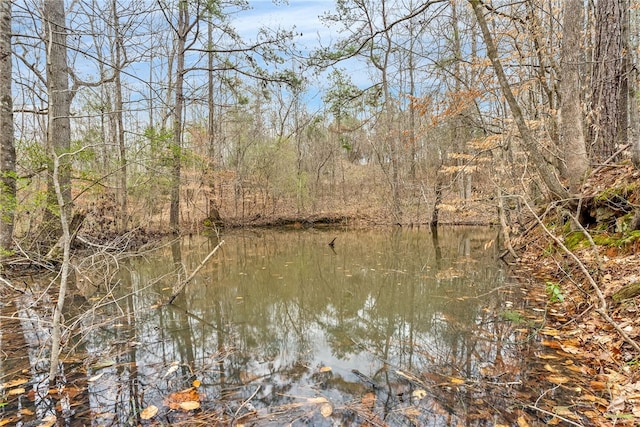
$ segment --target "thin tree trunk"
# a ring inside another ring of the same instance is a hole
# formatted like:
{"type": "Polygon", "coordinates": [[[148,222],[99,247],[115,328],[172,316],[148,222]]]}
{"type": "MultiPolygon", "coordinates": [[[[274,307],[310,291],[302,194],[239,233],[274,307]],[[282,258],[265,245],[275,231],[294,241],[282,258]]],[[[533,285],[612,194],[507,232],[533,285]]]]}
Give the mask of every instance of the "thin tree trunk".
{"type": "Polygon", "coordinates": [[[503,94],[508,104],[526,150],[536,166],[545,185],[550,194],[552,199],[565,199],[569,197],[569,193],[560,181],[554,170],[544,157],[538,147],[538,143],[528,126],[520,107],[511,88],[501,62],[498,56],[498,52],[482,9],[483,3],[479,0],[468,0],[471,4],[478,23],[480,27],[487,50],[487,55],[491,62],[503,94]]]}
{"type": "MultiPolygon", "coordinates": [[[[54,157],[69,151],[71,138],[70,127],[70,109],[71,95],[69,89],[69,76],[67,66],[66,30],[64,0],[44,0],[44,8],[43,25],[46,36],[47,57],[46,61],[48,100],[48,118],[47,141],[48,150],[54,157]]],[[[57,216],[51,212],[51,207],[58,206],[66,211],[67,217],[71,214],[71,164],[69,156],[65,156],[60,159],[58,177],[63,203],[59,204],[53,181],[53,173],[49,170],[47,198],[48,203],[49,221],[57,216]]],[[[57,241],[57,235],[53,241],[57,241]]]]}
{"type": "Polygon", "coordinates": [[[181,169],[182,145],[182,122],[184,102],[184,83],[185,51],[188,22],[188,6],[186,1],[181,0],[178,5],[178,14],[176,56],[175,100],[174,106],[173,123],[173,157],[172,180],[170,207],[170,228],[175,232],[179,231],[180,213],[180,191],[181,169]]]}
{"type": "Polygon", "coordinates": [[[114,111],[116,119],[117,129],[117,138],[119,150],[119,170],[118,174],[119,178],[119,201],[120,215],[118,227],[122,233],[126,230],[128,223],[127,170],[127,159],[125,141],[125,135],[123,115],[124,106],[122,93],[121,68],[123,65],[123,43],[118,14],[117,1],[113,0],[112,4],[113,22],[115,37],[115,65],[114,70],[115,100],[114,111]]]}
{"type": "Polygon", "coordinates": [[[16,157],[14,141],[13,109],[12,96],[12,61],[11,38],[11,1],[0,1],[0,127],[2,131],[0,135],[0,261],[11,249],[14,224],[14,212],[16,205],[16,157]]]}
{"type": "Polygon", "coordinates": [[[60,212],[59,218],[62,230],[62,242],[63,256],[60,274],[60,281],[57,300],[56,304],[54,308],[52,326],[52,340],[50,360],[49,382],[51,388],[59,371],[59,357],[61,345],[62,325],[63,321],[62,314],[70,272],[70,257],[71,235],[67,210],[63,208],[65,202],[64,193],[64,189],[61,184],[60,178],[61,157],[66,157],[66,155],[60,156],[53,155],[53,171],[52,178],[55,192],[60,212]]]}

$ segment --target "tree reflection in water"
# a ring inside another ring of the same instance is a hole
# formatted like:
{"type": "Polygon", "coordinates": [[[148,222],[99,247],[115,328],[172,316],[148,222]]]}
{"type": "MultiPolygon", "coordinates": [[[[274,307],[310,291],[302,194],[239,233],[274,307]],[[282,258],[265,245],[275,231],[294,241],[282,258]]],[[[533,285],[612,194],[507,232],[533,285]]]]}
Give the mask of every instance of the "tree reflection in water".
{"type": "Polygon", "coordinates": [[[497,262],[496,230],[487,228],[440,229],[437,240],[426,230],[393,229],[361,231],[238,231],[225,236],[225,245],[170,306],[160,306],[180,279],[184,279],[218,243],[215,238],[191,237],[122,266],[114,303],[102,308],[92,321],[104,325],[85,337],[81,349],[94,360],[113,359],[113,364],[103,368],[89,363],[85,377],[103,376],[90,382],[87,417],[120,424],[139,421],[141,410],[152,405],[159,407],[158,421],[188,424],[195,413],[167,408],[169,394],[197,385],[200,407],[196,415],[211,424],[252,423],[259,425],[304,424],[319,425],[422,425],[510,423],[520,416],[514,400],[527,371],[516,342],[522,338],[514,325],[502,320],[501,313],[520,304],[504,265],[497,262]],[[337,235],[334,249],[326,244],[337,235]]]}

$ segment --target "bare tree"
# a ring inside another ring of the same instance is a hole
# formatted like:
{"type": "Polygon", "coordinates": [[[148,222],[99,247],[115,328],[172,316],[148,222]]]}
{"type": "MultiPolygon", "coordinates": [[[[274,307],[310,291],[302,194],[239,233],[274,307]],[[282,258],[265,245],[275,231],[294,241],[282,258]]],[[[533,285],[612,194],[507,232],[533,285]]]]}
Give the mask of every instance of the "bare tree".
{"type": "Polygon", "coordinates": [[[16,156],[14,140],[12,86],[11,17],[11,1],[0,1],[0,127],[2,131],[0,135],[0,259],[11,249],[14,224],[14,212],[16,205],[16,156]]]}
{"type": "MultiPolygon", "coordinates": [[[[67,62],[67,29],[65,18],[64,0],[45,0],[42,19],[47,53],[46,76],[48,95],[48,110],[47,147],[51,155],[55,157],[67,152],[70,148],[71,135],[70,122],[70,116],[71,94],[69,88],[69,76],[67,62]]],[[[71,212],[71,165],[69,157],[65,156],[59,167],[59,182],[63,203],[59,208],[66,210],[68,217],[71,212]]],[[[54,206],[59,206],[53,181],[53,169],[51,168],[48,174],[48,189],[47,196],[49,220],[56,218],[54,206]]],[[[51,221],[47,221],[50,226],[51,221]]]]}
{"type": "Polygon", "coordinates": [[[570,191],[577,193],[580,189],[582,183],[586,176],[589,166],[589,160],[587,156],[583,127],[582,108],[580,96],[580,63],[582,32],[583,0],[566,0],[564,4],[563,33],[561,55],[561,66],[562,74],[560,83],[561,105],[561,143],[564,148],[564,159],[565,167],[561,169],[565,171],[569,182],[570,191]]]}

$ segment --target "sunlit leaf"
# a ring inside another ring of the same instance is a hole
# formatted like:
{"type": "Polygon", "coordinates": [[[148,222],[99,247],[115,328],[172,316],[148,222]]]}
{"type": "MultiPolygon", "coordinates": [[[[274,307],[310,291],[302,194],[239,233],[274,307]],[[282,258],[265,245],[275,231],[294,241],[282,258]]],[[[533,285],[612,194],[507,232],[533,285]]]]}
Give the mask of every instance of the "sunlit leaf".
{"type": "Polygon", "coordinates": [[[201,381],[197,379],[196,379],[192,382],[192,386],[196,388],[200,387],[201,385],[201,381]]]}
{"type": "Polygon", "coordinates": [[[332,368],[328,366],[322,366],[319,370],[319,372],[325,373],[327,372],[331,372],[332,370],[332,368]]]}
{"type": "Polygon", "coordinates": [[[557,375],[551,375],[547,377],[547,380],[552,383],[555,384],[559,385],[564,384],[570,381],[569,378],[563,376],[557,375]]]}
{"type": "Polygon", "coordinates": [[[11,396],[20,395],[25,393],[26,391],[24,388],[20,387],[18,388],[16,388],[9,390],[7,394],[11,396]]]}
{"type": "Polygon", "coordinates": [[[558,336],[560,335],[560,331],[556,330],[558,329],[548,328],[544,328],[539,331],[540,335],[541,334],[549,336],[558,336]]]}
{"type": "Polygon", "coordinates": [[[412,392],[412,397],[419,400],[423,399],[427,394],[427,392],[423,389],[417,389],[412,392]]]}
{"type": "Polygon", "coordinates": [[[102,372],[98,374],[93,376],[86,381],[90,382],[94,382],[101,378],[104,374],[104,372],[102,372]]]}
{"type": "Polygon", "coordinates": [[[42,422],[36,427],[51,427],[55,425],[57,421],[57,419],[55,415],[48,415],[42,419],[42,422]]]}
{"type": "Polygon", "coordinates": [[[559,370],[555,368],[548,364],[545,364],[544,367],[544,369],[552,373],[558,373],[559,371],[559,370]]]}
{"type": "Polygon", "coordinates": [[[194,410],[200,408],[200,402],[198,401],[186,401],[184,402],[180,402],[179,404],[179,408],[186,411],[194,410]]]}
{"type": "Polygon", "coordinates": [[[332,415],[333,410],[332,406],[328,403],[326,403],[321,406],[320,411],[321,415],[326,418],[332,415]]]}
{"type": "Polygon", "coordinates": [[[17,420],[18,422],[18,418],[16,417],[11,417],[9,418],[5,418],[0,420],[0,427],[2,427],[10,424],[14,425],[17,420]]]}
{"type": "Polygon", "coordinates": [[[556,360],[561,359],[560,357],[555,355],[544,353],[542,354],[537,354],[536,357],[540,359],[547,360],[556,360]]]}
{"type": "Polygon", "coordinates": [[[158,408],[153,405],[151,405],[147,407],[140,413],[140,418],[144,420],[148,420],[154,417],[158,412],[158,408]]]}
{"type": "Polygon", "coordinates": [[[465,384],[465,380],[460,378],[452,377],[450,380],[451,383],[457,385],[465,384]]]}
{"type": "Polygon", "coordinates": [[[592,395],[593,394],[586,394],[582,396],[581,397],[582,400],[590,401],[601,405],[604,406],[608,405],[608,401],[606,399],[592,395]]]}
{"type": "Polygon", "coordinates": [[[524,417],[525,416],[519,416],[517,420],[518,427],[529,427],[529,424],[524,417]]]}

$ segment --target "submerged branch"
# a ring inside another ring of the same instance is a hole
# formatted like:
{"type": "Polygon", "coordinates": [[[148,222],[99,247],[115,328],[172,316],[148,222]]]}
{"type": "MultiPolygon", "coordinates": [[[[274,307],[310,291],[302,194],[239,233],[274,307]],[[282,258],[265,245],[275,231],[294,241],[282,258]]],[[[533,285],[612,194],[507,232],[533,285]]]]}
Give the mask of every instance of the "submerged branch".
{"type": "Polygon", "coordinates": [[[169,300],[168,300],[167,304],[172,304],[175,299],[184,289],[187,285],[195,276],[200,270],[217,251],[224,243],[224,240],[221,240],[218,244],[205,258],[191,274],[183,281],[173,293],[169,300]]]}

